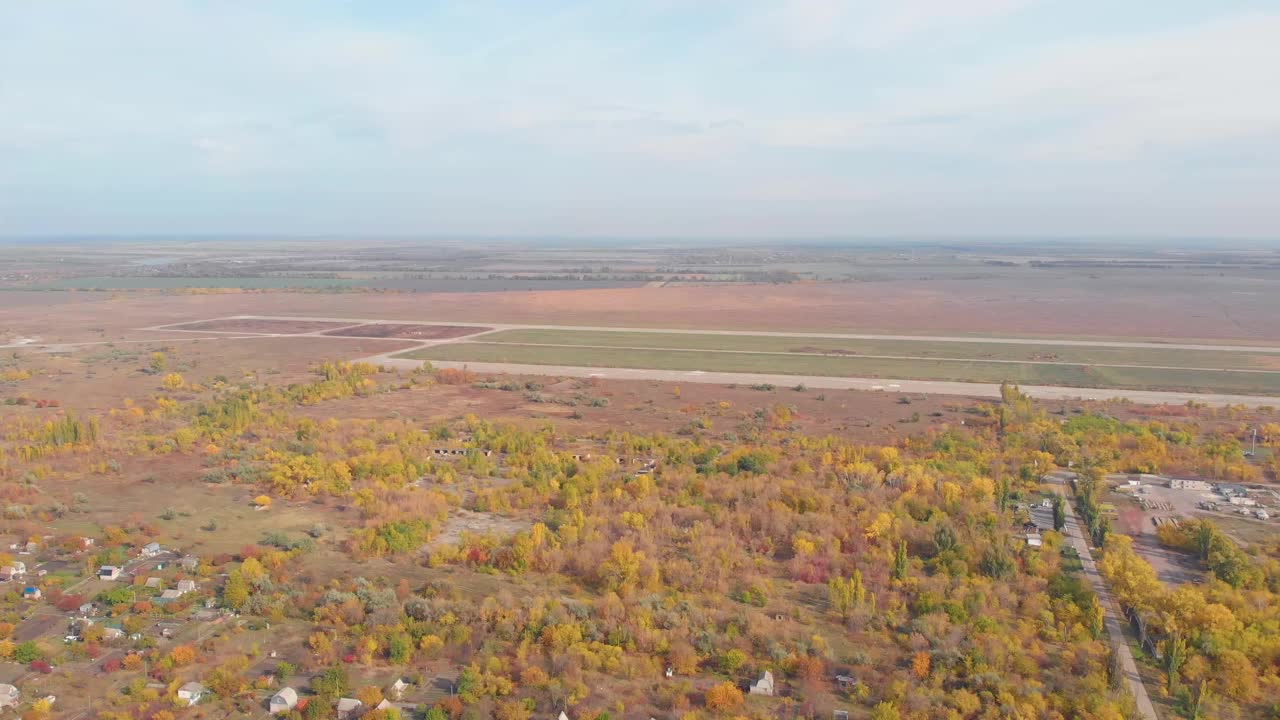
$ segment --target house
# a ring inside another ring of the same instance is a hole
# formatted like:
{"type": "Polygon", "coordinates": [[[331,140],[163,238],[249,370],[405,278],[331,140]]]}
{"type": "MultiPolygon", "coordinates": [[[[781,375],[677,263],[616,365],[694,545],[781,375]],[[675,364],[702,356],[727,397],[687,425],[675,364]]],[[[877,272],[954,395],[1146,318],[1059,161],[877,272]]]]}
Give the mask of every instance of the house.
{"type": "Polygon", "coordinates": [[[79,606],[78,611],[83,615],[90,615],[96,610],[94,603],[86,603],[79,606]]]}
{"type": "Polygon", "coordinates": [[[852,689],[856,686],[857,680],[851,676],[845,675],[836,675],[835,680],[837,687],[841,690],[847,691],[852,689]]]}
{"type": "Polygon", "coordinates": [[[341,698],[337,701],[336,708],[337,716],[338,720],[351,720],[359,716],[363,704],[360,700],[352,698],[341,698]]]}
{"type": "Polygon", "coordinates": [[[177,699],[186,701],[188,706],[193,706],[199,703],[203,697],[206,691],[205,686],[198,682],[193,681],[185,684],[178,689],[177,694],[177,699]]]}
{"type": "Polygon", "coordinates": [[[0,685],[0,708],[16,707],[19,703],[20,692],[14,685],[5,683],[0,685]]]}
{"type": "Polygon", "coordinates": [[[1229,497],[1229,501],[1232,505],[1241,506],[1252,506],[1256,505],[1256,501],[1244,495],[1234,495],[1229,497]]]}
{"type": "Polygon", "coordinates": [[[155,589],[162,587],[163,582],[161,578],[157,577],[148,577],[144,584],[145,587],[155,589]]]}
{"type": "Polygon", "coordinates": [[[558,716],[557,720],[569,720],[568,716],[567,715],[564,711],[561,711],[558,716]]]}
{"type": "Polygon", "coordinates": [[[15,578],[16,574],[11,566],[0,568],[0,582],[9,582],[15,578]]]}
{"type": "Polygon", "coordinates": [[[1269,513],[1264,509],[1259,509],[1254,512],[1256,518],[1260,520],[1268,520],[1270,517],[1269,513]]]}
{"type": "Polygon", "coordinates": [[[16,560],[11,563],[10,567],[11,567],[14,575],[25,575],[27,571],[25,562],[16,560]]]}
{"type": "Polygon", "coordinates": [[[391,697],[397,700],[402,698],[405,690],[408,688],[409,684],[405,681],[403,677],[398,677],[390,686],[387,694],[391,697]]]}
{"type": "Polygon", "coordinates": [[[195,581],[188,579],[178,581],[176,588],[179,594],[184,594],[196,591],[196,585],[195,581]]]}
{"type": "Polygon", "coordinates": [[[1173,478],[1169,480],[1168,485],[1171,489],[1178,489],[1200,491],[1209,490],[1209,484],[1202,480],[1194,480],[1173,478]]]}
{"type": "Polygon", "coordinates": [[[26,586],[23,590],[23,599],[30,600],[38,600],[43,596],[40,588],[33,586],[26,586]]]}
{"type": "Polygon", "coordinates": [[[285,687],[275,694],[269,701],[269,709],[272,714],[279,714],[286,713],[294,709],[298,703],[298,696],[296,691],[290,687],[285,687]]]}
{"type": "Polygon", "coordinates": [[[159,601],[168,602],[175,600],[181,597],[182,593],[175,589],[165,589],[158,598],[159,601]]]}
{"type": "Polygon", "coordinates": [[[159,543],[153,541],[143,546],[141,553],[143,557],[154,557],[158,555],[163,551],[159,543]]]}
{"type": "Polygon", "coordinates": [[[1043,543],[1042,538],[1037,534],[1028,534],[1026,537],[1026,543],[1028,547],[1038,548],[1042,547],[1043,543]]]}
{"type": "Polygon", "coordinates": [[[834,710],[832,716],[833,720],[849,720],[849,714],[847,710],[834,710]]]}
{"type": "Polygon", "coordinates": [[[120,577],[122,570],[119,566],[101,566],[98,572],[99,579],[108,580],[116,580],[120,577]]]}
{"type": "Polygon", "coordinates": [[[96,539],[89,537],[79,537],[80,544],[82,549],[87,549],[93,547],[96,543],[96,539]]]}
{"type": "Polygon", "coordinates": [[[125,634],[123,628],[113,627],[103,627],[103,640],[115,640],[123,638],[125,634]]]}
{"type": "Polygon", "coordinates": [[[200,561],[198,557],[189,555],[184,557],[180,561],[180,565],[183,570],[190,572],[195,571],[198,567],[200,561]]]}
{"type": "Polygon", "coordinates": [[[750,684],[749,689],[749,694],[756,695],[773,696],[775,692],[775,684],[773,674],[769,671],[765,671],[755,682],[750,684]]]}

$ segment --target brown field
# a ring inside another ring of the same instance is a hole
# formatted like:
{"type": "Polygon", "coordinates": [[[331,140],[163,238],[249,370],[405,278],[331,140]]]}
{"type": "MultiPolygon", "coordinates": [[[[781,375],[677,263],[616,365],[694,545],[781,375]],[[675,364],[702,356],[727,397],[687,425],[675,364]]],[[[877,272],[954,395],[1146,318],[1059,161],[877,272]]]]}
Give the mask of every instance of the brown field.
{"type": "Polygon", "coordinates": [[[328,331],[321,334],[333,336],[427,340],[456,338],[490,330],[492,328],[474,326],[424,325],[385,323],[374,323],[328,331]]]}
{"type": "Polygon", "coordinates": [[[287,320],[240,318],[221,318],[212,320],[187,323],[169,326],[165,329],[228,333],[297,334],[317,332],[337,327],[342,327],[345,323],[325,321],[287,320]]]}
{"type": "Polygon", "coordinates": [[[231,315],[289,315],[342,318],[479,323],[569,324],[635,327],[846,332],[1108,338],[1142,340],[1228,340],[1238,343],[1280,341],[1279,289],[1260,283],[1247,292],[1215,291],[1213,303],[1203,301],[1206,289],[1193,283],[1101,284],[1085,279],[1047,275],[1032,287],[956,280],[896,279],[877,282],[827,284],[680,286],[596,290],[471,293],[321,293],[245,292],[204,295],[76,292],[72,302],[61,293],[43,293],[53,304],[6,304],[0,311],[0,336],[39,336],[45,343],[143,337],[137,328],[231,315]]]}

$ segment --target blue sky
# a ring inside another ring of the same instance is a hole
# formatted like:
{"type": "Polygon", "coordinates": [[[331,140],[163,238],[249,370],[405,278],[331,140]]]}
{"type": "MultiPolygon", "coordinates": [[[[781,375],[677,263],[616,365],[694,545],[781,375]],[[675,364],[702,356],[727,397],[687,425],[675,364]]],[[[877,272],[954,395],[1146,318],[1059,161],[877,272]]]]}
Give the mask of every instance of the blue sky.
{"type": "Polygon", "coordinates": [[[646,0],[491,2],[483,0],[203,2],[118,0],[113,2],[8,2],[0,4],[0,234],[240,233],[789,238],[847,236],[1175,236],[1280,239],[1280,6],[1273,1],[1113,0],[646,0]]]}

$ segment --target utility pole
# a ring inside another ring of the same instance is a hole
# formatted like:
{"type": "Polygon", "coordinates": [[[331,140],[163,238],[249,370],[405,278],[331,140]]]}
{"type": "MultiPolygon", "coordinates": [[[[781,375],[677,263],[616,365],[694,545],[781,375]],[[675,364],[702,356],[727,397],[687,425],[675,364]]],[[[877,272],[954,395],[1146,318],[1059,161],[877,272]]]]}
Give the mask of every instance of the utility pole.
{"type": "Polygon", "coordinates": [[[1256,425],[1252,430],[1252,441],[1251,450],[1247,454],[1247,456],[1252,457],[1256,456],[1257,429],[1256,425]]]}

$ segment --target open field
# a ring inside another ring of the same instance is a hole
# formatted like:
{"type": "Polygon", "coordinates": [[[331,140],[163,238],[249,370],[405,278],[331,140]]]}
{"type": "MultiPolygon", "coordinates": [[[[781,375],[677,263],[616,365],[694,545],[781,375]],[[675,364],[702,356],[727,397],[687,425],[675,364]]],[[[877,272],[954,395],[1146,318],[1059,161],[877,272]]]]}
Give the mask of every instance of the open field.
{"type": "Polygon", "coordinates": [[[805,376],[867,377],[994,383],[1006,381],[1029,385],[1053,385],[1070,387],[1234,393],[1280,394],[1280,373],[1194,370],[1165,368],[1097,367],[1062,364],[1016,364],[979,361],[956,362],[928,359],[889,359],[836,356],[739,352],[647,350],[643,349],[559,346],[534,346],[459,342],[410,351],[397,357],[419,360],[552,365],[716,372],[759,373],[805,376]]]}
{"type": "Polygon", "coordinates": [[[669,334],[651,332],[548,330],[513,330],[487,334],[483,342],[540,345],[564,345],[625,348],[727,351],[846,355],[971,361],[978,360],[1018,362],[1228,369],[1280,370],[1280,353],[1217,352],[1200,350],[1064,345],[1021,345],[991,342],[939,342],[923,338],[919,340],[854,339],[823,337],[783,337],[763,335],[669,334]]]}
{"type": "Polygon", "coordinates": [[[486,331],[491,328],[471,326],[427,325],[382,323],[368,324],[328,331],[322,334],[331,336],[428,340],[449,339],[467,336],[486,331]]]}
{"type": "Polygon", "coordinates": [[[130,328],[233,315],[273,315],[370,318],[411,323],[431,319],[466,324],[541,324],[694,329],[1019,337],[1039,339],[1100,339],[1159,342],[1228,341],[1234,344],[1273,344],[1280,341],[1280,317],[1272,309],[1280,305],[1280,285],[1253,278],[1242,279],[1233,291],[1212,278],[1214,303],[1206,303],[1193,286],[1135,285],[1115,287],[1102,280],[1061,279],[1046,275],[1021,287],[946,279],[891,279],[875,282],[646,287],[593,290],[468,293],[345,293],[235,292],[227,294],[0,292],[0,336],[9,328],[24,334],[59,335],[70,341],[75,330],[122,322],[130,328]]]}

